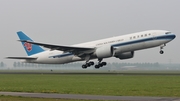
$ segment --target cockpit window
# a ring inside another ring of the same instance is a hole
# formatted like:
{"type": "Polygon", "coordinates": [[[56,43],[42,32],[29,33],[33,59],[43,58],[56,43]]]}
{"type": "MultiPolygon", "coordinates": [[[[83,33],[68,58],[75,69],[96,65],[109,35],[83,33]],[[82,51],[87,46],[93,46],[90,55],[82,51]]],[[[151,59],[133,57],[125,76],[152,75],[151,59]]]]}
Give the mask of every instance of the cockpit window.
{"type": "Polygon", "coordinates": [[[164,34],[171,34],[171,32],[167,32],[164,34]]]}

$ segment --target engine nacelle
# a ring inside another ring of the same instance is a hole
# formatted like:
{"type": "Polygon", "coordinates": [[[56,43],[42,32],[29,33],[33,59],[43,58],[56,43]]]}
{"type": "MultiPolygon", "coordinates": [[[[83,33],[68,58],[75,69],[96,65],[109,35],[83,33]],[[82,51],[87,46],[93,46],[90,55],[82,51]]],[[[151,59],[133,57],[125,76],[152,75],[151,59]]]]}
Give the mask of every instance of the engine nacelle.
{"type": "Polygon", "coordinates": [[[134,56],[134,51],[130,52],[127,52],[121,53],[114,57],[121,59],[127,59],[135,57],[134,56]]]}
{"type": "Polygon", "coordinates": [[[97,58],[101,59],[105,58],[112,57],[113,53],[113,47],[109,45],[104,45],[106,46],[98,47],[95,52],[95,53],[97,57],[97,58]]]}

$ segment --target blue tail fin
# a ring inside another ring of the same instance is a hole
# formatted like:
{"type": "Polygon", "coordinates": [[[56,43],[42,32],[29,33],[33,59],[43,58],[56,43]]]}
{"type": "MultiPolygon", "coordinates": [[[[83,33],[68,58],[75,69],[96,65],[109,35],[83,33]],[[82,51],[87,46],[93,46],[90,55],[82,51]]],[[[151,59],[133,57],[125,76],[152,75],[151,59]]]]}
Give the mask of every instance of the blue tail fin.
{"type": "MultiPolygon", "coordinates": [[[[28,56],[41,52],[45,51],[44,50],[44,48],[43,50],[40,46],[31,44],[26,42],[21,42],[28,56]]],[[[26,35],[21,31],[20,31],[18,32],[17,33],[17,34],[20,40],[25,40],[34,41],[26,35]]]]}

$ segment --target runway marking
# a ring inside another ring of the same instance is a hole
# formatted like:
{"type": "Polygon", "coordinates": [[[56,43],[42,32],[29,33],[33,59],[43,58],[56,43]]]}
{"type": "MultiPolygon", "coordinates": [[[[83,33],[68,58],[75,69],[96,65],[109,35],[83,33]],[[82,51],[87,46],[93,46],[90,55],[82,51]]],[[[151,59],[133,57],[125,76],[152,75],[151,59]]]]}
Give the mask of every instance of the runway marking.
{"type": "Polygon", "coordinates": [[[0,95],[5,95],[16,96],[27,97],[42,98],[52,98],[67,99],[76,99],[91,100],[119,100],[123,101],[121,100],[126,101],[180,101],[180,98],[176,97],[172,98],[174,97],[148,97],[132,96],[109,96],[93,95],[88,95],[72,94],[57,94],[41,93],[34,93],[18,92],[0,92],[0,95]]]}

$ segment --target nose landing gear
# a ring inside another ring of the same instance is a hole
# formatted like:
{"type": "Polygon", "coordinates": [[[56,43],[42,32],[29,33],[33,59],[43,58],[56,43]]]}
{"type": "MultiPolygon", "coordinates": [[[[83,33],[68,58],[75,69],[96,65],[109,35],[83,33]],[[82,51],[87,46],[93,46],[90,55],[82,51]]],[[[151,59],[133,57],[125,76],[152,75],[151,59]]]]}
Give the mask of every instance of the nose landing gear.
{"type": "Polygon", "coordinates": [[[164,52],[162,49],[167,45],[165,44],[164,44],[160,46],[160,54],[163,54],[164,52]]]}

